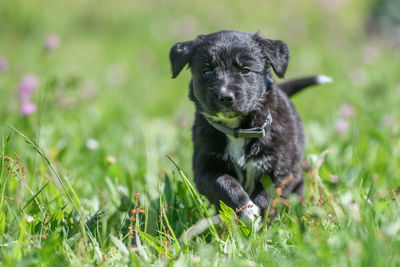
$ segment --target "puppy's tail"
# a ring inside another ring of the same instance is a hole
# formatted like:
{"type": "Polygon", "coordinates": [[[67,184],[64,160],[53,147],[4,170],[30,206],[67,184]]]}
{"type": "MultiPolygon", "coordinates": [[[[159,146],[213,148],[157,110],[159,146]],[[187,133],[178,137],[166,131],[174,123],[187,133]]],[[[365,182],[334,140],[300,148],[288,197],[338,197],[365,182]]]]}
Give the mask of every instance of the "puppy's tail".
{"type": "Polygon", "coordinates": [[[290,97],[305,88],[311,86],[319,84],[330,83],[334,82],[333,81],[331,77],[323,75],[316,75],[318,76],[313,76],[309,77],[294,79],[285,82],[279,83],[278,82],[278,87],[290,97]]]}

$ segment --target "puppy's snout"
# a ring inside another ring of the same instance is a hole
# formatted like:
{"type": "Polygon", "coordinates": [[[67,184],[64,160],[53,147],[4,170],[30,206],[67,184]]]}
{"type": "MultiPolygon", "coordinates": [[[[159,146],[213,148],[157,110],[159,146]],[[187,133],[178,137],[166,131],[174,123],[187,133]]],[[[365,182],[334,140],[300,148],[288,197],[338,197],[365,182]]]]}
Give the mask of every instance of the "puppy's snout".
{"type": "Polygon", "coordinates": [[[225,92],[223,93],[219,93],[218,95],[218,99],[221,104],[226,107],[231,107],[233,103],[234,99],[234,94],[231,92],[225,92]]]}

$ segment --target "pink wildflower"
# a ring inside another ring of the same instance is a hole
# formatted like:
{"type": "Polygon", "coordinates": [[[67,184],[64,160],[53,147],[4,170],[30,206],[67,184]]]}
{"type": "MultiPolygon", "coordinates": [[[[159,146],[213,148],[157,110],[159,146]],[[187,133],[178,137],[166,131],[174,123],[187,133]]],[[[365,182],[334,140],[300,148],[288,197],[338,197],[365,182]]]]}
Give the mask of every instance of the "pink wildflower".
{"type": "Polygon", "coordinates": [[[344,135],[348,130],[349,126],[349,122],[347,120],[340,118],[335,122],[335,129],[336,133],[340,135],[344,135]]]}
{"type": "Polygon", "coordinates": [[[0,57],[0,73],[2,73],[8,70],[8,62],[4,57],[0,57]]]}
{"type": "Polygon", "coordinates": [[[30,98],[32,93],[36,90],[39,85],[39,81],[38,79],[35,75],[29,74],[27,75],[25,75],[21,80],[19,87],[19,96],[21,101],[28,101],[30,98]]]}
{"type": "Polygon", "coordinates": [[[345,118],[348,119],[354,117],[355,113],[355,108],[350,104],[343,104],[340,109],[340,115],[345,118]]]}
{"type": "Polygon", "coordinates": [[[20,100],[22,104],[20,111],[21,115],[25,116],[29,116],[36,112],[36,106],[31,100],[32,93],[36,90],[39,85],[39,80],[36,76],[31,74],[26,74],[28,75],[23,76],[20,83],[18,90],[18,95],[20,100]]]}
{"type": "Polygon", "coordinates": [[[54,34],[51,34],[47,36],[46,37],[43,45],[45,50],[50,52],[59,47],[60,43],[60,39],[58,35],[54,34]]]}
{"type": "Polygon", "coordinates": [[[23,103],[20,110],[21,115],[25,116],[29,116],[35,113],[36,109],[36,105],[30,101],[28,100],[24,102],[23,103]]]}

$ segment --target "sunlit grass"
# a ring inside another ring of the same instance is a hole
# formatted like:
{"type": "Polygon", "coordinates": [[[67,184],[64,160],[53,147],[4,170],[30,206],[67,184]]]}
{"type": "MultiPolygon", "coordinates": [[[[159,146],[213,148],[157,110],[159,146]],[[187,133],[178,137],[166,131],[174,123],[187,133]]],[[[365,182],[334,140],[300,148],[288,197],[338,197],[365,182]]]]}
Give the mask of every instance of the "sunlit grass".
{"type": "Polygon", "coordinates": [[[24,2],[5,0],[0,2],[1,31],[0,58],[7,58],[8,68],[0,71],[0,263],[5,266],[38,265],[169,265],[298,266],[398,266],[400,262],[400,186],[400,116],[398,104],[400,100],[400,55],[387,43],[369,39],[364,33],[364,21],[369,7],[361,0],[349,1],[342,5],[340,1],[282,2],[256,1],[251,5],[247,2],[133,1],[117,0],[111,4],[80,1],[44,1],[24,2]],[[221,29],[260,30],[261,35],[286,41],[292,51],[287,78],[313,74],[325,74],[334,77],[334,84],[310,88],[292,99],[304,121],[307,142],[304,172],[306,183],[304,199],[290,198],[286,201],[276,198],[271,207],[278,215],[272,224],[266,219],[259,232],[238,221],[234,211],[224,206],[219,220],[216,209],[194,189],[191,168],[192,147],[191,130],[194,107],[187,98],[188,70],[177,79],[171,80],[168,52],[173,43],[194,38],[198,34],[221,29]],[[30,97],[37,109],[31,116],[20,116],[22,101],[18,93],[21,80],[26,74],[37,75],[40,84],[30,97]],[[61,43],[50,51],[42,45],[49,34],[58,34],[61,43]]]}

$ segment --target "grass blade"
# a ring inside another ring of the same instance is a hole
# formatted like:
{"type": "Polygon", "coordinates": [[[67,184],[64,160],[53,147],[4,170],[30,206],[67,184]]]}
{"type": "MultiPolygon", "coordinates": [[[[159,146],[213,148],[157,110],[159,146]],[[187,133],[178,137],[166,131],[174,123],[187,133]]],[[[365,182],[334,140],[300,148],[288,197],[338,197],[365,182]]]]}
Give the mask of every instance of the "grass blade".
{"type": "Polygon", "coordinates": [[[167,215],[165,211],[165,209],[164,205],[161,205],[161,209],[162,215],[165,221],[166,225],[170,232],[171,236],[174,241],[174,245],[178,252],[178,254],[181,250],[181,245],[180,247],[179,242],[169,222],[167,215]]]}
{"type": "Polygon", "coordinates": [[[40,194],[46,187],[49,183],[50,182],[47,182],[31,199],[29,199],[22,209],[23,210],[25,210],[26,207],[40,194]]]}
{"type": "Polygon", "coordinates": [[[178,171],[190,194],[192,198],[195,202],[199,208],[200,212],[202,216],[209,220],[210,229],[213,236],[216,240],[220,240],[216,229],[215,228],[213,221],[210,217],[207,209],[204,203],[201,198],[200,194],[198,193],[196,189],[177,164],[167,155],[165,156],[174,164],[178,171]]]}
{"type": "Polygon", "coordinates": [[[63,189],[66,194],[68,199],[77,213],[81,219],[87,231],[88,236],[92,243],[96,252],[97,256],[101,259],[101,253],[99,249],[98,245],[95,239],[85,221],[83,216],[79,210],[77,206],[69,192],[64,182],[64,181],[55,169],[54,167],[47,156],[44,151],[40,146],[40,145],[35,143],[15,128],[9,124],[6,125],[19,135],[24,138],[26,142],[28,142],[41,156],[48,165],[53,173],[56,177],[62,186],[63,189]]]}

